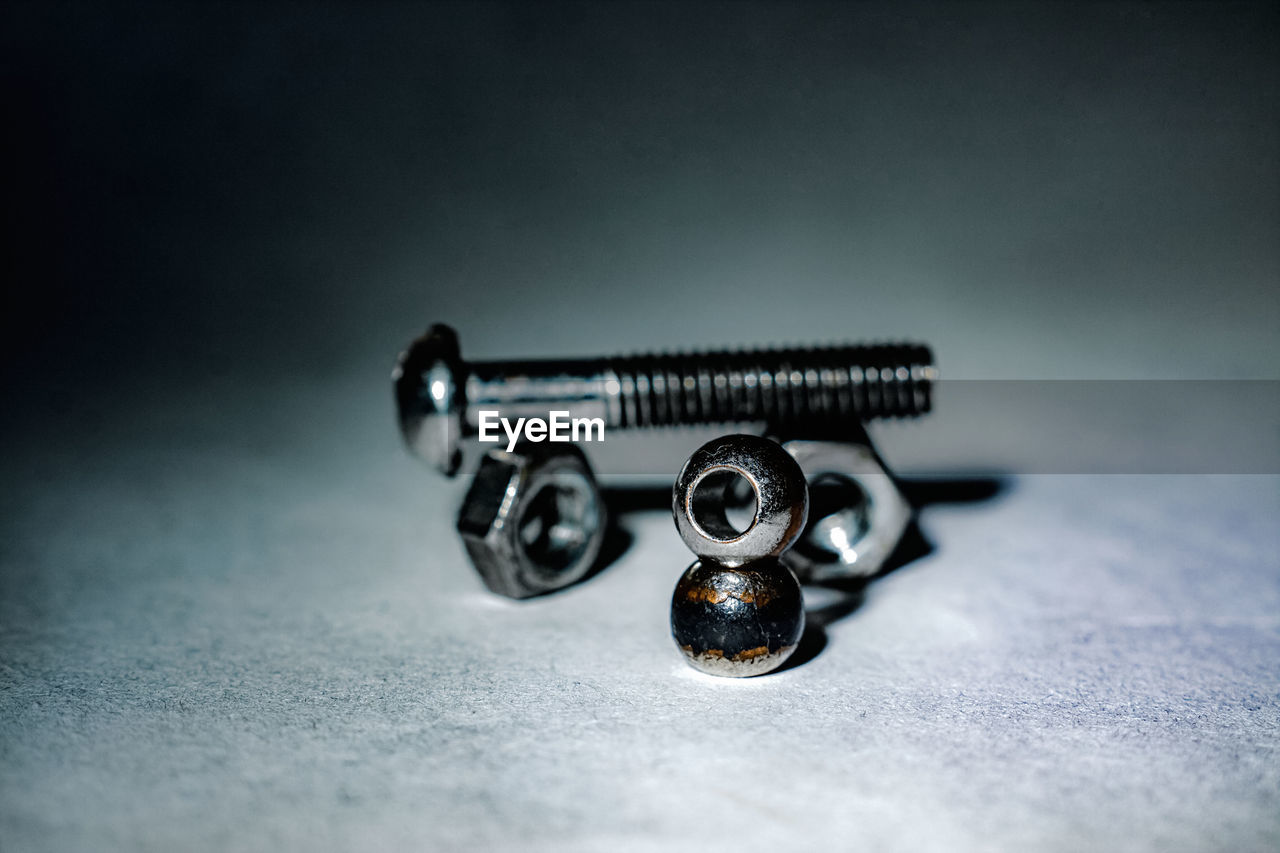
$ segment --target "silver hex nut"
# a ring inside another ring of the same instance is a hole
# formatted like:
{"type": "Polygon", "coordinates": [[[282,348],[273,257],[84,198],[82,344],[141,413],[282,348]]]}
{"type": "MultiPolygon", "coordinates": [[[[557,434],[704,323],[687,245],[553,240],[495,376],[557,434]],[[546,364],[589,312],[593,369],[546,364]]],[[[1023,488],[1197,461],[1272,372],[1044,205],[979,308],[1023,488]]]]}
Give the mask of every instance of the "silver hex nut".
{"type": "Polygon", "coordinates": [[[803,583],[818,583],[866,578],[877,574],[901,540],[912,518],[912,508],[871,446],[855,442],[792,440],[782,444],[804,471],[810,493],[810,510],[807,528],[783,559],[803,583]]]}
{"type": "Polygon", "coordinates": [[[570,444],[537,444],[525,442],[512,451],[492,449],[484,455],[460,509],[456,525],[472,562],[490,591],[512,598],[525,598],[561,589],[582,579],[591,569],[599,555],[606,531],[606,508],[597,483],[582,451],[570,444]]]}

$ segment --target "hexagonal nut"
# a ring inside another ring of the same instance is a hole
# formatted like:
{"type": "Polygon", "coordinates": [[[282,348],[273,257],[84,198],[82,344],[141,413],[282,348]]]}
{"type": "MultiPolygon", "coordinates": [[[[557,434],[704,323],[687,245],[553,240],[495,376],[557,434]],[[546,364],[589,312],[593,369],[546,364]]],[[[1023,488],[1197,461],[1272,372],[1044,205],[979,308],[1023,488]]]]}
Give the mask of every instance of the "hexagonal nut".
{"type": "Polygon", "coordinates": [[[597,483],[581,450],[569,444],[537,444],[525,442],[510,452],[494,448],[484,455],[460,509],[456,525],[473,564],[491,591],[512,598],[525,598],[561,589],[582,579],[590,571],[600,553],[606,526],[606,509],[597,483]]]}
{"type": "Polygon", "coordinates": [[[809,484],[810,508],[808,524],[794,546],[782,557],[803,583],[819,583],[872,577],[880,571],[901,540],[912,517],[912,508],[871,446],[853,442],[791,440],[782,445],[799,462],[809,484]]]}

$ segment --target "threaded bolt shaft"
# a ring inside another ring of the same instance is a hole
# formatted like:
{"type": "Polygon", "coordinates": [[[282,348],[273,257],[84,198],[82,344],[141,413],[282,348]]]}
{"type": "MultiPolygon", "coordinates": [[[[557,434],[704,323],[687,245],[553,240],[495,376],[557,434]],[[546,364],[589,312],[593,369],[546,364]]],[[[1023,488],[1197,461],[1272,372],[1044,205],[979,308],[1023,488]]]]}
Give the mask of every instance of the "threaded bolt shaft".
{"type": "Polygon", "coordinates": [[[773,426],[800,425],[815,421],[865,420],[920,415],[930,410],[931,384],[937,373],[928,348],[918,345],[894,344],[879,346],[849,346],[638,356],[603,360],[604,370],[618,378],[621,416],[612,425],[620,428],[762,420],[773,426]]]}

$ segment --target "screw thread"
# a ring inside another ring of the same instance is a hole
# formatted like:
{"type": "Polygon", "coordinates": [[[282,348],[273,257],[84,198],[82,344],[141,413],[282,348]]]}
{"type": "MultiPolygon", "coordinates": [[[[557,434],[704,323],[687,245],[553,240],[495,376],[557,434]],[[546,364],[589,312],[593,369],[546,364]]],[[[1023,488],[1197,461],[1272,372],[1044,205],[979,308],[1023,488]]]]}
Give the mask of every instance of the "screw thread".
{"type": "Polygon", "coordinates": [[[621,428],[761,420],[776,425],[917,416],[930,411],[931,388],[937,374],[929,348],[918,344],[893,344],[644,355],[607,359],[607,368],[619,380],[620,409],[615,411],[616,426],[621,428]]]}

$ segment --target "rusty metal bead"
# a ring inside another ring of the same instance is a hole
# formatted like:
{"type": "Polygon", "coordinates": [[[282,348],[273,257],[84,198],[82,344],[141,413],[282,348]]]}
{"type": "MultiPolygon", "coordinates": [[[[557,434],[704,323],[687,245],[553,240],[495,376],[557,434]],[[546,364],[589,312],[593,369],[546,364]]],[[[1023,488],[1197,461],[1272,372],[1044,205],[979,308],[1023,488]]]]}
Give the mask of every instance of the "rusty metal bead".
{"type": "Polygon", "coordinates": [[[805,617],[801,588],[793,573],[775,558],[766,558],[731,567],[706,559],[694,562],[679,580],[672,599],[671,614],[672,635],[690,665],[703,672],[718,676],[741,677],[763,674],[780,667],[795,650],[804,629],[805,617]]]}

